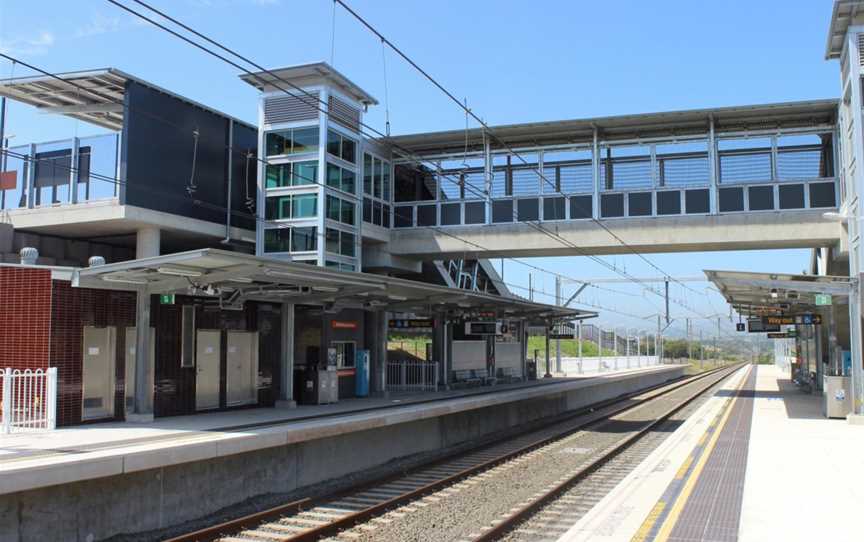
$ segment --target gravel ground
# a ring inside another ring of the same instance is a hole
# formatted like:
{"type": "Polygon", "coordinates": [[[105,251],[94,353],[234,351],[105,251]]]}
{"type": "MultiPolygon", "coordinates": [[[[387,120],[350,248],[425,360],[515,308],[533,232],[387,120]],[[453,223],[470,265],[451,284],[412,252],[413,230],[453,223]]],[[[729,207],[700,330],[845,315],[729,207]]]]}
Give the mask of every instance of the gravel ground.
{"type": "Polygon", "coordinates": [[[431,495],[421,500],[399,508],[371,522],[340,534],[336,539],[366,542],[446,541],[470,539],[512,508],[522,503],[552,484],[564,474],[591,460],[598,453],[666,411],[703,382],[698,382],[658,399],[633,411],[621,414],[596,427],[579,432],[431,495]]]}
{"type": "MultiPolygon", "coordinates": [[[[557,500],[542,509],[503,539],[508,542],[519,542],[549,540],[557,540],[598,502],[603,498],[608,491],[622,480],[655,449],[664,441],[712,395],[706,394],[685,407],[658,427],[658,429],[639,441],[565,493],[557,500]]],[[[714,389],[719,388],[719,383],[714,389]]]]}

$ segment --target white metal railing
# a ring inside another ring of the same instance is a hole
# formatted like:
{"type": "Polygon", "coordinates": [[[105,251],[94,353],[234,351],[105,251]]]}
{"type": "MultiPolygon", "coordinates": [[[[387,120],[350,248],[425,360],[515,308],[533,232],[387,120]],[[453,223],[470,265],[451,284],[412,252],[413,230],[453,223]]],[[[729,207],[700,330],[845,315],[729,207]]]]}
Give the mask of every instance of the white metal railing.
{"type": "Polygon", "coordinates": [[[46,430],[53,430],[56,426],[57,368],[26,370],[6,368],[0,375],[0,389],[2,389],[2,402],[0,408],[0,434],[46,430]]]}
{"type": "Polygon", "coordinates": [[[390,391],[438,391],[438,363],[431,361],[403,360],[399,361],[387,361],[387,374],[386,389],[390,391]]]}

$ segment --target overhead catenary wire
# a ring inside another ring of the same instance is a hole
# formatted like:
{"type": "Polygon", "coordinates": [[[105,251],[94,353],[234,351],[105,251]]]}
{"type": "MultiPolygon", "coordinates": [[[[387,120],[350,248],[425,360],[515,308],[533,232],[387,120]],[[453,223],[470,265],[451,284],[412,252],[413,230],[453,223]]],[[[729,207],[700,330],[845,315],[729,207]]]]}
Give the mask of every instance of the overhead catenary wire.
{"type": "MultiPolygon", "coordinates": [[[[260,65],[174,18],[162,11],[141,0],[132,0],[135,2],[211,44],[245,62],[305,95],[310,99],[322,105],[311,105],[323,113],[329,115],[326,105],[317,95],[312,94],[260,65]]],[[[260,76],[231,60],[186,37],[145,15],[115,0],[105,0],[165,31],[193,46],[260,80],[260,76]]],[[[535,223],[531,221],[521,221],[529,226],[615,272],[632,279],[630,275],[596,256],[587,252],[559,235],[544,228],[539,220],[535,223]]],[[[431,161],[416,156],[390,141],[389,143],[407,158],[422,163],[431,161]]],[[[309,105],[304,99],[290,92],[271,81],[265,82],[271,85],[290,96],[300,99],[309,105]]],[[[380,137],[386,137],[386,135],[364,123],[360,121],[360,125],[372,131],[380,137]]],[[[664,294],[651,287],[645,286],[658,297],[664,297],[664,294]]],[[[393,45],[382,36],[378,34],[392,49],[393,45]]],[[[482,122],[477,116],[470,112],[472,117],[482,122]]],[[[474,244],[487,252],[487,248],[474,244]]],[[[403,53],[393,48],[401,55],[403,53]]],[[[693,312],[689,307],[684,307],[693,312]]]]}
{"type": "MultiPolygon", "coordinates": [[[[110,2],[132,13],[140,16],[146,20],[150,22],[156,26],[168,32],[210,54],[215,56],[228,63],[248,73],[252,73],[242,67],[236,64],[227,59],[222,56],[217,54],[202,46],[186,38],[156,22],[151,19],[141,15],[125,6],[122,5],[112,0],[107,0],[110,2]]],[[[44,74],[52,76],[56,78],[60,81],[66,84],[73,86],[81,86],[58,77],[43,70],[38,69],[31,65],[26,65],[29,67],[44,74]]],[[[435,227],[435,229],[453,237],[465,243],[475,246],[484,251],[489,250],[486,248],[461,238],[453,235],[448,232],[444,232],[435,227]]],[[[621,271],[610,265],[598,258],[594,257],[591,255],[585,254],[590,257],[599,263],[617,272],[623,276],[627,276],[626,274],[622,274],[621,271]]],[[[196,199],[196,204],[201,205],[205,207],[215,208],[219,208],[218,206],[197,200],[196,199]]],[[[108,181],[119,182],[119,180],[115,178],[111,178],[103,175],[102,180],[108,181]]],[[[541,227],[540,230],[545,234],[553,236],[554,239],[559,237],[553,234],[552,234],[541,227]]],[[[412,157],[409,152],[408,157],[420,162],[426,161],[421,158],[412,157]]],[[[230,212],[234,214],[239,214],[243,215],[243,212],[234,211],[233,208],[230,212]]],[[[172,19],[163,13],[156,10],[160,15],[169,19],[172,19]]],[[[5,57],[13,61],[17,60],[6,55],[2,55],[5,57]]],[[[321,186],[326,186],[321,183],[313,180],[314,184],[317,184],[321,186]]],[[[373,128],[372,128],[379,136],[383,136],[385,134],[382,134],[373,128]]],[[[259,158],[257,159],[265,164],[269,163],[265,160],[259,158]]],[[[258,216],[254,216],[250,217],[256,220],[261,220],[258,216]]],[[[557,273],[546,270],[542,271],[552,274],[557,274],[557,273]]],[[[234,152],[238,152],[237,150],[230,147],[227,147],[234,152]]],[[[262,221],[266,223],[275,224],[266,220],[263,220],[262,221]]],[[[654,293],[661,296],[663,295],[655,290],[654,293]]],[[[247,59],[243,59],[251,64],[255,64],[247,59]]],[[[146,3],[140,2],[137,3],[147,6],[146,3]]],[[[287,93],[290,94],[287,90],[283,89],[282,90],[287,93]]],[[[282,227],[282,224],[276,224],[277,226],[282,227]]],[[[578,247],[573,246],[573,248],[578,250],[578,247]]],[[[206,39],[212,42],[209,38],[203,37],[206,39]]],[[[302,92],[306,92],[301,89],[297,88],[302,92]]],[[[199,33],[195,33],[198,35],[204,37],[199,33]]],[[[454,180],[447,178],[452,182],[454,180]]],[[[145,112],[146,115],[150,113],[145,112]]],[[[182,23],[177,23],[182,25],[183,27],[182,23]]],[[[368,127],[368,125],[364,125],[364,126],[368,127]]],[[[232,52],[232,54],[237,54],[232,52]]]]}
{"type": "MultiPolygon", "coordinates": [[[[399,48],[388,39],[362,16],[346,4],[345,0],[334,0],[334,5],[338,4],[381,40],[438,89],[482,126],[485,132],[494,138],[498,144],[504,148],[512,155],[516,156],[523,164],[532,168],[544,182],[553,188],[556,192],[569,199],[571,195],[566,194],[556,187],[554,182],[550,181],[539,168],[532,165],[520,154],[513,149],[507,142],[496,136],[494,131],[484,120],[465,105],[451,92],[399,48]]],[[[597,224],[623,246],[650,266],[665,275],[669,275],[646,257],[637,251],[611,230],[603,221],[591,216],[591,220],[597,224]]],[[[689,288],[682,283],[685,288],[689,288]]]]}

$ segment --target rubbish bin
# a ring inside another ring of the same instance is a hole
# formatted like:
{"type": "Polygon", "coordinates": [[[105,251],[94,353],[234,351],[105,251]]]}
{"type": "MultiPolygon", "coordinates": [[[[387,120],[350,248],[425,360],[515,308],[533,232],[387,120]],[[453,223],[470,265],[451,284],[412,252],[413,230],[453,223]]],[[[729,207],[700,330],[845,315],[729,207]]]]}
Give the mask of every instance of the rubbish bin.
{"type": "Polygon", "coordinates": [[[847,376],[831,376],[825,375],[823,378],[823,413],[827,418],[844,418],[852,412],[851,378],[847,376]]]}
{"type": "Polygon", "coordinates": [[[320,404],[320,391],[319,372],[316,367],[309,367],[304,371],[302,373],[302,388],[300,396],[300,403],[306,405],[313,405],[320,404]]]}

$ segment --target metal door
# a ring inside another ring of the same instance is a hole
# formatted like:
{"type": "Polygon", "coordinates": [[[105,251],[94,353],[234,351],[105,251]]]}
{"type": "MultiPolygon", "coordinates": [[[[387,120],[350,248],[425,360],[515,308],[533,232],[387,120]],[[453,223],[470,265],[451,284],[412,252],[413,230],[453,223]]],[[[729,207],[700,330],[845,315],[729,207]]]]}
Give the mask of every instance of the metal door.
{"type": "MultiPolygon", "coordinates": [[[[136,327],[127,327],[125,338],[125,378],[124,382],[125,390],[125,408],[127,413],[133,411],[134,405],[136,366],[136,327]]],[[[149,361],[149,365],[155,369],[155,328],[151,327],[150,330],[149,361]]]]}
{"type": "Polygon", "coordinates": [[[83,330],[82,409],[82,419],[89,419],[109,417],[114,416],[115,360],[115,347],[116,327],[97,327],[85,326],[83,330]]]}
{"type": "Polygon", "coordinates": [[[198,330],[196,341],[196,410],[202,410],[219,408],[220,361],[221,355],[220,341],[221,333],[217,330],[198,330]]]}
{"type": "Polygon", "coordinates": [[[252,332],[227,331],[227,373],[226,377],[227,393],[227,405],[237,405],[248,404],[257,402],[258,350],[258,333],[252,332]]]}

